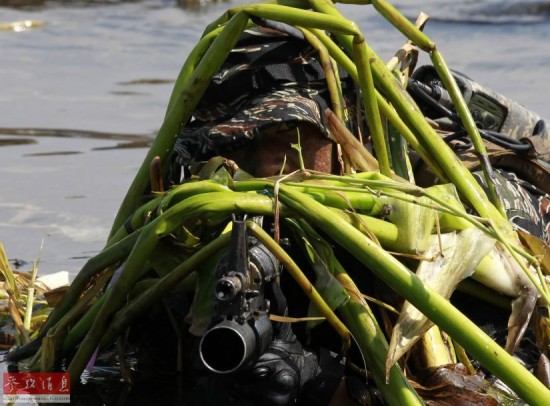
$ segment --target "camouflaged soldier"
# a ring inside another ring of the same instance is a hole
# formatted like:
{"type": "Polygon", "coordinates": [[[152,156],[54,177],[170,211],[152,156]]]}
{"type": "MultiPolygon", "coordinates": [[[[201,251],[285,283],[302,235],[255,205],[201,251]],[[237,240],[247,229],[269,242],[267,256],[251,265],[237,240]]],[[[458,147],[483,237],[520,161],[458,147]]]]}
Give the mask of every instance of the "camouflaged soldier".
{"type": "MultiPolygon", "coordinates": [[[[304,165],[310,169],[330,173],[337,169],[336,148],[328,133],[324,110],[331,105],[324,71],[315,51],[304,39],[300,31],[288,26],[277,26],[278,30],[263,28],[246,31],[210,84],[193,115],[192,121],[182,128],[174,149],[170,181],[176,183],[191,175],[197,162],[220,156],[233,160],[245,171],[257,177],[266,177],[290,172],[299,168],[298,155],[290,146],[295,143],[299,131],[304,165]]],[[[325,348],[306,348],[297,337],[288,323],[273,323],[273,341],[269,348],[252,366],[231,376],[223,376],[209,373],[197,368],[198,384],[205,393],[206,400],[212,404],[266,405],[308,404],[307,405],[345,404],[349,400],[347,395],[342,396],[343,359],[325,348]]],[[[286,314],[288,292],[279,291],[268,299],[277,314],[286,314]]],[[[346,73],[339,71],[343,89],[347,97],[346,104],[351,107],[355,89],[346,73]]],[[[198,336],[205,332],[192,326],[190,330],[198,336]]]]}
{"type": "MultiPolygon", "coordinates": [[[[234,160],[242,169],[257,177],[272,176],[298,169],[297,155],[290,145],[296,142],[299,129],[305,167],[315,170],[334,173],[338,170],[335,143],[330,139],[323,111],[331,105],[324,72],[315,52],[296,29],[278,26],[278,31],[264,28],[246,32],[216,75],[194,113],[192,121],[181,129],[174,151],[170,180],[174,184],[190,176],[196,163],[219,155],[234,160]],[[280,167],[286,157],[286,167],[280,167]]],[[[516,226],[549,243],[550,174],[545,162],[550,156],[548,137],[541,119],[531,112],[464,77],[457,77],[485,136],[490,160],[494,167],[497,187],[509,217],[516,226]]],[[[314,354],[299,342],[286,322],[275,328],[275,343],[251,370],[263,370],[264,378],[254,377],[252,387],[218,380],[213,384],[220,399],[230,405],[228,393],[234,390],[249,397],[248,402],[236,394],[239,404],[289,404],[300,398],[304,404],[334,404],[342,405],[351,400],[347,395],[342,396],[342,366],[338,359],[324,351],[314,354]]],[[[426,114],[442,134],[450,134],[449,143],[483,185],[483,177],[478,174],[479,164],[471,146],[461,138],[462,130],[451,107],[441,97],[431,104],[425,104],[425,99],[417,100],[426,114]]],[[[358,124],[353,122],[356,96],[354,85],[344,71],[340,73],[351,130],[358,124]]],[[[366,390],[364,385],[354,392],[354,381],[347,380],[347,392],[356,393],[352,397],[370,397],[371,404],[377,404],[375,390],[366,390]]],[[[435,180],[420,163],[417,177],[427,185],[435,180]]],[[[438,85],[433,76],[428,80],[419,74],[414,80],[425,85],[438,85]]]]}

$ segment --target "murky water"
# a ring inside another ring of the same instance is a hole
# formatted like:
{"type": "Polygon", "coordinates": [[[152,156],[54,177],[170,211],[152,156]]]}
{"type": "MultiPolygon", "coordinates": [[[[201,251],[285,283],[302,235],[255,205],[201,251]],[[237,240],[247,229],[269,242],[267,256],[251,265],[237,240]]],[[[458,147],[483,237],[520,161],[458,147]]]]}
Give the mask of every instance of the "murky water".
{"type": "MultiPolygon", "coordinates": [[[[161,124],[172,84],[183,62],[205,26],[230,6],[246,3],[242,0],[184,9],[174,0],[146,0],[129,2],[96,2],[92,4],[40,1],[27,8],[0,7],[0,23],[29,19],[43,21],[43,27],[23,32],[0,31],[0,128],[72,129],[151,136],[161,124]]],[[[88,257],[101,249],[117,209],[146,152],[145,148],[121,149],[112,148],[122,141],[115,138],[59,137],[49,130],[44,137],[33,132],[6,130],[0,136],[0,237],[10,258],[32,261],[38,257],[41,240],[46,239],[41,257],[40,274],[68,270],[73,276],[88,257]]],[[[532,1],[487,1],[416,0],[395,2],[413,20],[421,10],[433,16],[425,30],[436,42],[452,68],[463,72],[489,87],[530,107],[545,117],[550,117],[550,80],[550,2],[532,1]]],[[[340,7],[347,16],[358,22],[368,41],[378,54],[387,60],[405,40],[368,6],[347,6],[340,7]]]]}

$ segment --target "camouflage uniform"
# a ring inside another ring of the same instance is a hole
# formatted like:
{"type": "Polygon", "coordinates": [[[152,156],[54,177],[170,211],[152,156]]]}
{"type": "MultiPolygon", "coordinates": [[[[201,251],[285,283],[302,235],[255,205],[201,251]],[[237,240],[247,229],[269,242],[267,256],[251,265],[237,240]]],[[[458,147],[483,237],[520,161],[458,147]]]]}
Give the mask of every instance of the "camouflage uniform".
{"type": "MultiPolygon", "coordinates": [[[[548,244],[550,243],[550,167],[545,160],[548,155],[548,148],[549,142],[547,133],[532,137],[538,145],[520,153],[504,148],[486,140],[484,141],[489,159],[493,168],[495,184],[497,191],[506,211],[508,218],[515,227],[541,239],[548,244]]],[[[473,148],[461,149],[456,142],[452,142],[451,146],[466,167],[470,169],[476,179],[484,188],[488,192],[483,174],[480,170],[480,162],[473,148]]],[[[528,137],[520,138],[522,133],[514,133],[514,137],[524,140],[528,137]]]]}
{"type": "MultiPolygon", "coordinates": [[[[540,189],[528,182],[520,178],[514,173],[499,169],[494,170],[496,187],[504,206],[507,215],[512,224],[517,228],[539,238],[550,245],[550,237],[549,233],[550,223],[550,196],[540,189]]],[[[487,191],[484,177],[482,172],[477,171],[473,173],[476,179],[487,191]]]]}

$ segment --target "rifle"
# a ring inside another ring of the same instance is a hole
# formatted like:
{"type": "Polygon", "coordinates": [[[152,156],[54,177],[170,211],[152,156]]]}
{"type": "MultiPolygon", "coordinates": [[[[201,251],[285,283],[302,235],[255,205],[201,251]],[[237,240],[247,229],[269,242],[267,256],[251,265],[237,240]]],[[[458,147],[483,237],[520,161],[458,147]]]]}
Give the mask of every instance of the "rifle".
{"type": "Polygon", "coordinates": [[[266,285],[272,283],[279,275],[279,263],[273,254],[255,240],[247,236],[246,215],[240,216],[233,215],[233,224],[229,253],[220,260],[217,269],[217,281],[215,287],[215,311],[208,328],[199,343],[199,352],[201,361],[208,370],[220,374],[229,374],[244,369],[254,363],[260,356],[266,352],[273,339],[273,330],[269,317],[270,302],[265,296],[266,285]]]}

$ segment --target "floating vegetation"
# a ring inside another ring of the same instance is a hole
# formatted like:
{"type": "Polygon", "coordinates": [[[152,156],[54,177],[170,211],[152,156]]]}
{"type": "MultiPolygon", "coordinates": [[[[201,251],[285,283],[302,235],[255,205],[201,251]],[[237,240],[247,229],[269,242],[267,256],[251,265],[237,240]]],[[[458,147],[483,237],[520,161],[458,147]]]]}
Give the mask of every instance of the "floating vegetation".
{"type": "Polygon", "coordinates": [[[6,256],[3,246],[0,242],[0,280],[1,284],[0,293],[0,349],[7,350],[16,344],[20,345],[25,344],[37,336],[40,329],[46,320],[51,310],[51,306],[55,301],[48,301],[47,297],[50,293],[50,289],[41,283],[36,281],[38,267],[36,263],[31,272],[13,271],[6,256]]]}
{"type": "Polygon", "coordinates": [[[36,20],[24,20],[22,21],[11,22],[5,23],[0,23],[0,31],[8,31],[21,32],[26,31],[32,29],[41,28],[44,26],[44,22],[36,20]]]}
{"type": "Polygon", "coordinates": [[[0,147],[18,145],[23,145],[36,144],[36,140],[29,138],[0,138],[0,147]]]}
{"type": "Polygon", "coordinates": [[[140,79],[136,79],[128,81],[118,82],[119,85],[127,86],[130,85],[150,85],[169,84],[173,84],[175,80],[171,79],[149,78],[142,78],[140,79]]]}

